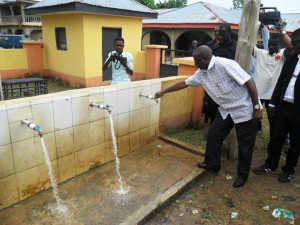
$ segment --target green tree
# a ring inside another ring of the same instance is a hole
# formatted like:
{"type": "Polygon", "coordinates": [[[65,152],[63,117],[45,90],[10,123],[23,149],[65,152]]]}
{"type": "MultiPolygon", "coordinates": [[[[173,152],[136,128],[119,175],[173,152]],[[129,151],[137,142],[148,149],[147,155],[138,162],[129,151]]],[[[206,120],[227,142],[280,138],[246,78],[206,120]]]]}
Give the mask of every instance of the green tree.
{"type": "Polygon", "coordinates": [[[239,9],[243,8],[243,0],[233,0],[233,8],[235,9],[239,9]]]}
{"type": "Polygon", "coordinates": [[[138,2],[152,9],[157,9],[157,5],[156,5],[154,0],[135,0],[138,2]]]}
{"type": "Polygon", "coordinates": [[[164,2],[160,2],[156,4],[158,8],[181,8],[187,6],[187,0],[164,0],[164,2]]]}

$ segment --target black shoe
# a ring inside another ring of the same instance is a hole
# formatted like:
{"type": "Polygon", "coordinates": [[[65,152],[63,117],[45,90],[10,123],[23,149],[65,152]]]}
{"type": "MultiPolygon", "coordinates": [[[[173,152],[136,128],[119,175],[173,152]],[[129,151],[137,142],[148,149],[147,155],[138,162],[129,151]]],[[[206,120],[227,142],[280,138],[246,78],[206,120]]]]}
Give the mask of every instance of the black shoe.
{"type": "Polygon", "coordinates": [[[199,166],[197,167],[204,169],[211,170],[215,172],[219,172],[220,170],[220,168],[218,168],[210,166],[203,162],[199,162],[197,165],[199,166]]]}
{"type": "Polygon", "coordinates": [[[291,181],[292,175],[295,173],[292,171],[288,172],[283,172],[279,177],[279,181],[282,183],[286,183],[291,181]]]}
{"type": "Polygon", "coordinates": [[[243,186],[246,182],[246,180],[239,177],[237,177],[232,186],[235,188],[238,188],[243,186]]]}
{"type": "Polygon", "coordinates": [[[264,164],[261,166],[253,169],[253,173],[254,172],[258,174],[270,173],[276,170],[271,168],[266,164],[264,164]]]}

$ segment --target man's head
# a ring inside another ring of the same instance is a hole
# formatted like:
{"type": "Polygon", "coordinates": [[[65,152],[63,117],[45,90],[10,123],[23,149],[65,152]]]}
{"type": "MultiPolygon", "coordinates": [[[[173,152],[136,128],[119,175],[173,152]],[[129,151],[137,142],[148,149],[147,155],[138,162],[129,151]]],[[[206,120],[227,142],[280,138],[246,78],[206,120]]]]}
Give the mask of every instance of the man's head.
{"type": "Polygon", "coordinates": [[[264,47],[263,41],[262,40],[258,40],[260,41],[257,41],[256,47],[260,49],[263,49],[264,47]]]}
{"type": "Polygon", "coordinates": [[[268,44],[269,54],[272,55],[275,53],[275,54],[279,52],[281,44],[282,44],[282,35],[280,34],[273,34],[270,38],[268,44]]]}
{"type": "Polygon", "coordinates": [[[224,43],[225,44],[230,42],[231,40],[231,28],[229,24],[228,23],[224,23],[219,26],[218,34],[220,42],[220,43],[224,43]]]}
{"type": "Polygon", "coordinates": [[[192,47],[193,49],[197,48],[198,42],[197,40],[193,40],[192,43],[192,47]]]}
{"type": "Polygon", "coordinates": [[[293,32],[291,36],[291,43],[293,46],[295,53],[300,54],[300,28],[299,28],[293,32]]]}
{"type": "Polygon", "coordinates": [[[201,69],[207,69],[213,55],[212,52],[211,48],[205,45],[201,45],[200,47],[196,48],[196,49],[193,54],[194,61],[195,65],[196,66],[201,69]]]}
{"type": "Polygon", "coordinates": [[[219,41],[219,36],[218,32],[219,30],[219,26],[218,26],[214,28],[214,35],[216,40],[219,41]]]}
{"type": "Polygon", "coordinates": [[[117,53],[118,52],[120,55],[123,51],[124,45],[124,39],[120,37],[116,38],[115,37],[114,46],[114,47],[117,53]]]}

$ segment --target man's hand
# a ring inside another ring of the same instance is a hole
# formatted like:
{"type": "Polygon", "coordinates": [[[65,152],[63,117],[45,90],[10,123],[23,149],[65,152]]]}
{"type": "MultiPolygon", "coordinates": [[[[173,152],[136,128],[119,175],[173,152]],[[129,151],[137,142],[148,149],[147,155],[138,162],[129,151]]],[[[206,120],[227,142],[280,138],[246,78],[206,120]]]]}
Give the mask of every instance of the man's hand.
{"type": "Polygon", "coordinates": [[[120,56],[120,60],[121,64],[125,67],[127,66],[127,58],[125,57],[120,56]]]}
{"type": "Polygon", "coordinates": [[[269,117],[273,117],[275,112],[275,107],[272,106],[268,106],[268,108],[267,112],[269,116],[269,117]]]}
{"type": "Polygon", "coordinates": [[[160,92],[156,92],[154,96],[155,99],[162,97],[164,94],[164,92],[162,91],[158,91],[160,92]]]}
{"type": "Polygon", "coordinates": [[[253,112],[253,120],[256,124],[257,123],[262,119],[262,111],[259,109],[254,109],[253,112]]]}

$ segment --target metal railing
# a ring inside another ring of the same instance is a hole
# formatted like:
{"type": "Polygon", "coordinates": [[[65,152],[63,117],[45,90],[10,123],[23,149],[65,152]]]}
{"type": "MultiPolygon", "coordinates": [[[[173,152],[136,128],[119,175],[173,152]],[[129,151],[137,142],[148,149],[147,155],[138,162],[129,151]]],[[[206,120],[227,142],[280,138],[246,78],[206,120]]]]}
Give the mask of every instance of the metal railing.
{"type": "Polygon", "coordinates": [[[0,24],[3,23],[26,23],[30,22],[35,23],[41,23],[41,17],[39,16],[26,16],[26,15],[22,17],[21,15],[16,15],[18,16],[4,16],[0,17],[0,24]]]}

